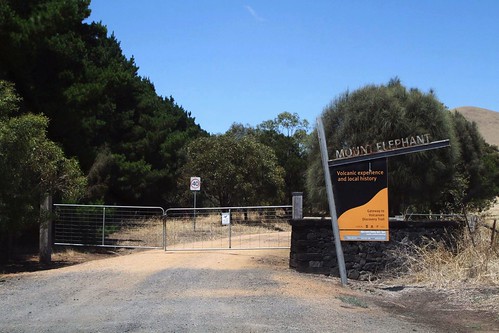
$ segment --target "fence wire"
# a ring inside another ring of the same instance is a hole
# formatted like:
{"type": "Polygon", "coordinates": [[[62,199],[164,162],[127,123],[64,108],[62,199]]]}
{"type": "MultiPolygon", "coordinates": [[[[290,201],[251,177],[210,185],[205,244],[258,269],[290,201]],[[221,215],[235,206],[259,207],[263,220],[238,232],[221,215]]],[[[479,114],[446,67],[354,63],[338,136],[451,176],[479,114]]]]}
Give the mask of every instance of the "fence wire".
{"type": "Polygon", "coordinates": [[[287,206],[261,206],[239,207],[197,208],[168,208],[165,213],[166,221],[166,250],[224,249],[252,249],[275,248],[290,248],[291,228],[288,222],[292,217],[292,205],[287,206]]]}
{"type": "Polygon", "coordinates": [[[164,209],[160,207],[122,206],[88,205],[54,204],[54,245],[60,245],[118,247],[164,248],[164,236],[163,221],[164,209]]]}

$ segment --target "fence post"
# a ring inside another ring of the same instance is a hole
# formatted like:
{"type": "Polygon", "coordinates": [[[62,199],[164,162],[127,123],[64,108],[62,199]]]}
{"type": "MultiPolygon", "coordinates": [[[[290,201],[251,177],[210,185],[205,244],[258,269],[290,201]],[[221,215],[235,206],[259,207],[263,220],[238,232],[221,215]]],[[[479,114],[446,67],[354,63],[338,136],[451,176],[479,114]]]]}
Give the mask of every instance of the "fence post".
{"type": "Polygon", "coordinates": [[[163,246],[164,251],[166,251],[167,246],[167,242],[166,225],[166,215],[163,215],[163,246]]]}
{"type": "Polygon", "coordinates": [[[491,247],[492,247],[494,243],[495,233],[497,232],[496,227],[497,218],[496,220],[495,218],[492,226],[491,243],[491,247]]]}
{"type": "Polygon", "coordinates": [[[232,221],[231,213],[231,209],[229,209],[229,227],[228,225],[229,233],[229,249],[231,249],[231,247],[232,241],[231,243],[232,237],[232,233],[231,229],[232,221]]]}
{"type": "Polygon", "coordinates": [[[46,194],[42,199],[40,205],[40,216],[39,239],[39,262],[45,264],[51,263],[52,245],[52,221],[51,214],[52,202],[52,198],[50,194],[46,194]]]}
{"type": "Polygon", "coordinates": [[[302,219],[303,217],[303,192],[292,192],[292,218],[293,220],[302,219]]]}
{"type": "Polygon", "coordinates": [[[103,207],[102,225],[102,244],[104,247],[105,243],[105,227],[106,211],[106,207],[103,207]]]}

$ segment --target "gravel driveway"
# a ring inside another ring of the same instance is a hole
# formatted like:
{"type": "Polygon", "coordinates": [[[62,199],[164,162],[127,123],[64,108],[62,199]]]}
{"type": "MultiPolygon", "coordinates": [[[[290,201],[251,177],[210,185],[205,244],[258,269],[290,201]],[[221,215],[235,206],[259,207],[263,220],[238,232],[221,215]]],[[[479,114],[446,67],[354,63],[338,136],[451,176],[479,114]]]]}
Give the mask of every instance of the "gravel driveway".
{"type": "Polygon", "coordinates": [[[93,261],[70,267],[32,273],[12,274],[0,278],[0,332],[362,332],[438,332],[433,328],[412,322],[407,318],[390,314],[373,304],[364,302],[361,294],[348,288],[342,288],[337,279],[320,276],[300,274],[288,269],[289,250],[251,251],[167,252],[152,250],[111,258],[93,261]]]}

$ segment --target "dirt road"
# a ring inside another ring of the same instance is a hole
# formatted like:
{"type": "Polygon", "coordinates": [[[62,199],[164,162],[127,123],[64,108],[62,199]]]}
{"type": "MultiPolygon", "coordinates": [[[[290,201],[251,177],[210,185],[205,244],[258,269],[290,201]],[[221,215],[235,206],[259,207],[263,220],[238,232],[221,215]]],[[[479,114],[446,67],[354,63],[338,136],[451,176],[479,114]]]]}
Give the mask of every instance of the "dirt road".
{"type": "Polygon", "coordinates": [[[0,332],[364,332],[440,332],[435,328],[412,322],[406,317],[387,313],[373,303],[366,302],[361,293],[339,286],[337,279],[320,276],[300,274],[288,269],[289,250],[254,251],[186,252],[174,253],[154,250],[84,263],[79,265],[34,273],[11,274],[0,278],[0,332]]]}

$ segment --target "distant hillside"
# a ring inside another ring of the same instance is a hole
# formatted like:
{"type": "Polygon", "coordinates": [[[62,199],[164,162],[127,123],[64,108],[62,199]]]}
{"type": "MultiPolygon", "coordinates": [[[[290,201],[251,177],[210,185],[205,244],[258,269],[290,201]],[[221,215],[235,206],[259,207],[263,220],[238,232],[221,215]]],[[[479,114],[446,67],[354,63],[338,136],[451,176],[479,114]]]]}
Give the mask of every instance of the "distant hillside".
{"type": "Polygon", "coordinates": [[[492,111],[487,109],[480,108],[476,107],[466,106],[464,107],[459,107],[454,109],[463,115],[470,121],[474,121],[477,125],[480,132],[484,138],[487,143],[494,145],[499,146],[499,112],[492,111]]]}

